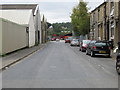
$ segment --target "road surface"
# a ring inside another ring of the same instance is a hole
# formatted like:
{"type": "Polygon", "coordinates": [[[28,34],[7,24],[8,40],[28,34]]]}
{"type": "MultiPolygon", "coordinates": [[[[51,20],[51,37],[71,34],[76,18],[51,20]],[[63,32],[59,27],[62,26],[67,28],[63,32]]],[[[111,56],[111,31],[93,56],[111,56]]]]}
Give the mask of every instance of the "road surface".
{"type": "Polygon", "coordinates": [[[99,57],[95,57],[93,58],[89,56],[85,55],[85,53],[80,52],[78,47],[72,47],[68,44],[65,44],[63,41],[57,42],[52,41],[54,42],[49,42],[47,46],[39,50],[39,51],[28,57],[16,64],[7,69],[8,70],[3,71],[2,76],[2,82],[3,88],[118,88],[118,76],[115,70],[115,60],[114,62],[111,58],[99,57]]]}

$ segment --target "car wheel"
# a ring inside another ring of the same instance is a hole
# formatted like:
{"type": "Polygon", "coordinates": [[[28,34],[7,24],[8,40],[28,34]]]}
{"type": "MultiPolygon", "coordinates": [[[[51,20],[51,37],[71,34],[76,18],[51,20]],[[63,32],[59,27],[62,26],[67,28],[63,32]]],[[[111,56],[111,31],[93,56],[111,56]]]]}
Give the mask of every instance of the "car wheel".
{"type": "Polygon", "coordinates": [[[81,48],[79,48],[79,51],[81,51],[81,48]]]}
{"type": "Polygon", "coordinates": [[[86,49],[86,55],[88,55],[88,51],[86,49]]]}
{"type": "Polygon", "coordinates": [[[110,58],[112,56],[110,54],[106,57],[110,58]]]}
{"type": "Polygon", "coordinates": [[[91,57],[94,57],[95,55],[93,51],[91,51],[91,57]]]}
{"type": "Polygon", "coordinates": [[[83,52],[83,49],[81,47],[81,52],[83,52]]]}
{"type": "Polygon", "coordinates": [[[116,70],[119,75],[120,75],[120,61],[117,61],[116,64],[116,70]]]}

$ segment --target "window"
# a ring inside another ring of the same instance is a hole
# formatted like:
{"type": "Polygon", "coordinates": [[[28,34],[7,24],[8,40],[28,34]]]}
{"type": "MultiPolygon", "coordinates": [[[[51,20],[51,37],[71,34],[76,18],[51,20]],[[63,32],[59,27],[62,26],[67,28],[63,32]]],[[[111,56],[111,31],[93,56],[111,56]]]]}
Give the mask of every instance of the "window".
{"type": "Polygon", "coordinates": [[[111,28],[111,38],[114,34],[114,28],[111,28]]]}
{"type": "Polygon", "coordinates": [[[98,9],[98,21],[100,17],[100,9],[98,9]]]}
{"type": "Polygon", "coordinates": [[[107,46],[108,44],[109,43],[101,42],[96,42],[95,45],[98,46],[107,46]]]}
{"type": "Polygon", "coordinates": [[[114,9],[114,2],[112,1],[110,5],[111,10],[114,9]]]}
{"type": "Polygon", "coordinates": [[[114,1],[110,2],[110,17],[113,18],[114,14],[114,2],[112,2],[114,1]]]}
{"type": "Polygon", "coordinates": [[[112,20],[111,25],[111,38],[114,34],[114,22],[112,20]]]}

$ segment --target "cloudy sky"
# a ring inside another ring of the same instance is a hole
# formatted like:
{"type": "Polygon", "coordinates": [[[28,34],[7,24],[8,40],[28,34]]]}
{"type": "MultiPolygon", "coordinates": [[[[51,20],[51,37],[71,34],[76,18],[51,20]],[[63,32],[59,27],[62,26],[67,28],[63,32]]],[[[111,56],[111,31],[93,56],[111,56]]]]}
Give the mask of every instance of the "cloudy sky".
{"type": "MultiPolygon", "coordinates": [[[[12,3],[35,3],[39,4],[41,15],[45,14],[43,15],[46,17],[47,21],[51,23],[60,22],[70,22],[71,20],[70,21],[70,16],[72,12],[72,8],[78,4],[79,0],[0,0],[0,1],[3,5],[3,3],[8,3],[6,4],[10,3],[14,4],[12,3]]],[[[103,2],[105,1],[103,0],[97,0],[97,3],[96,0],[83,0],[87,2],[88,2],[88,6],[90,9],[91,10],[92,10],[103,2]]]]}

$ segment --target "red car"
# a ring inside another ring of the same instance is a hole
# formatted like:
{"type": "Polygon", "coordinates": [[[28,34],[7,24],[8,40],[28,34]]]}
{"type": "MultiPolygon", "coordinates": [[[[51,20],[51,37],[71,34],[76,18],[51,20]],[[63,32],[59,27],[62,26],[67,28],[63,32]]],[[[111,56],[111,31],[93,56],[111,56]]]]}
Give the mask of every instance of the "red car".
{"type": "Polygon", "coordinates": [[[52,38],[51,41],[55,41],[56,39],[57,38],[52,38]]]}
{"type": "Polygon", "coordinates": [[[70,39],[65,39],[65,43],[70,43],[70,39]]]}
{"type": "Polygon", "coordinates": [[[71,37],[67,37],[69,38],[65,39],[65,43],[71,43],[71,42],[73,38],[71,37]]]}

